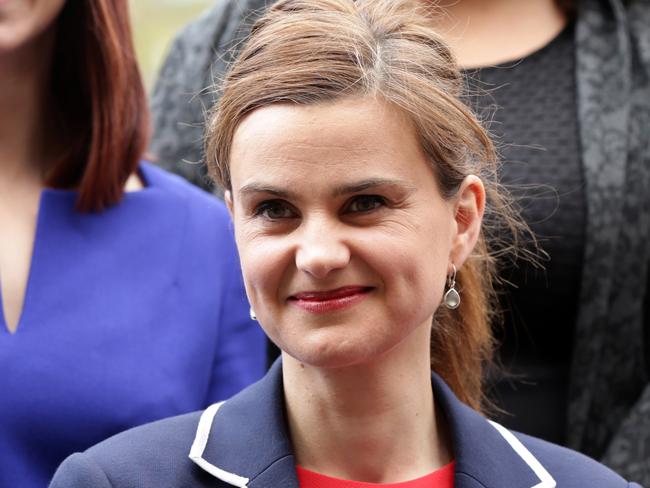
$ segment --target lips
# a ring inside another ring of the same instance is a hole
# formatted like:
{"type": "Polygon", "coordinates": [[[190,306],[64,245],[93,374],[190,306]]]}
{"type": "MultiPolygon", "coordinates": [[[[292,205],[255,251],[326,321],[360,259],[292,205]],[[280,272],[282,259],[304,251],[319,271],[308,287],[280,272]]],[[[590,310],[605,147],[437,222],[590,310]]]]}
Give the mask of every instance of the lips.
{"type": "Polygon", "coordinates": [[[306,291],[295,294],[289,297],[289,301],[296,306],[306,311],[313,313],[325,313],[344,309],[353,306],[366,298],[373,289],[372,287],[356,286],[347,286],[325,291],[306,291]]]}

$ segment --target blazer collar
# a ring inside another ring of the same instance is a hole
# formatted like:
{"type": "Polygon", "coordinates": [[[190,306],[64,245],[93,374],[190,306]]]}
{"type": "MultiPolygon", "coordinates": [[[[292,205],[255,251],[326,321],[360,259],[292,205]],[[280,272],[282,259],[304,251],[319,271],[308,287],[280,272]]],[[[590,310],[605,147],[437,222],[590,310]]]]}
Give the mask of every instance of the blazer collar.
{"type": "MultiPolygon", "coordinates": [[[[258,488],[272,486],[298,488],[294,458],[285,419],[281,363],[278,359],[263,379],[226,402],[212,405],[202,414],[189,456],[197,465],[220,480],[236,487],[258,488]]],[[[448,419],[456,463],[455,488],[475,488],[477,481],[481,486],[508,488],[554,488],[557,484],[546,470],[515,436],[500,425],[488,421],[478,413],[458,400],[441,378],[432,374],[432,385],[436,400],[448,419]]]]}
{"type": "Polygon", "coordinates": [[[447,418],[451,434],[456,465],[455,470],[455,488],[475,487],[477,482],[486,487],[515,488],[555,488],[556,483],[549,473],[516,436],[499,424],[490,421],[458,399],[444,381],[433,372],[432,377],[432,385],[437,406],[441,408],[447,418]]]}
{"type": "Polygon", "coordinates": [[[217,478],[236,487],[257,487],[269,486],[298,487],[295,471],[295,463],[284,413],[284,400],[281,361],[277,360],[263,379],[244,390],[227,401],[210,406],[201,416],[194,441],[189,456],[192,461],[217,478]],[[286,484],[276,481],[286,479],[286,484]]]}

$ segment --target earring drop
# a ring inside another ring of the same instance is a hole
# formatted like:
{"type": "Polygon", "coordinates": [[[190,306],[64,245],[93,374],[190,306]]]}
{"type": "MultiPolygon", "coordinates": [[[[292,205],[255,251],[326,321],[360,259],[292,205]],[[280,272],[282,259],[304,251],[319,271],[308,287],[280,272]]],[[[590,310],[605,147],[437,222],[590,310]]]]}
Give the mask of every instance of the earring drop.
{"type": "Polygon", "coordinates": [[[455,266],[452,262],[452,272],[447,278],[447,285],[448,289],[444,295],[443,300],[446,307],[453,310],[459,307],[461,300],[460,296],[458,292],[455,288],[457,271],[455,266]]]}
{"type": "Polygon", "coordinates": [[[252,320],[257,321],[257,317],[252,307],[250,307],[249,310],[249,315],[251,319],[252,320]]]}

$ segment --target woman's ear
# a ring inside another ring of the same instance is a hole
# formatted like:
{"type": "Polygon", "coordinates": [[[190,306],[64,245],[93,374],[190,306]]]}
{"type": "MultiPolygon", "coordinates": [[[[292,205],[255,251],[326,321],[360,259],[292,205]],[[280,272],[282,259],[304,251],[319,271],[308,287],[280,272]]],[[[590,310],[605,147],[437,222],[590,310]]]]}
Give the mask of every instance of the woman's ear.
{"type": "Polygon", "coordinates": [[[463,181],[455,197],[454,212],[454,216],[456,224],[456,234],[452,245],[451,256],[451,262],[455,264],[459,269],[473,250],[480,235],[482,221],[484,213],[486,196],[484,186],[481,180],[477,176],[469,175],[463,181]]]}
{"type": "Polygon", "coordinates": [[[234,209],[232,196],[232,192],[230,190],[226,190],[224,193],[224,200],[230,216],[231,220],[233,219],[234,209]]]}

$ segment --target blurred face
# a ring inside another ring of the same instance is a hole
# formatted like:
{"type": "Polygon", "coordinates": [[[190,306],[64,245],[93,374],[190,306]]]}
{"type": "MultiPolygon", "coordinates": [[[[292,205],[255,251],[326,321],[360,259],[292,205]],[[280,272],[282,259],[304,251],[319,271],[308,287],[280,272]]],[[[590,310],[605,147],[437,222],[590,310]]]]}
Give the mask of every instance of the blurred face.
{"type": "Polygon", "coordinates": [[[249,299],[264,330],[281,349],[302,363],[323,367],[340,367],[367,362],[392,349],[417,329],[430,326],[432,316],[440,302],[457,234],[453,202],[444,200],[408,120],[390,105],[373,99],[357,98],[309,107],[280,104],[257,109],[242,122],[236,132],[231,153],[232,194],[228,194],[249,299]]]}
{"type": "Polygon", "coordinates": [[[0,0],[0,54],[10,53],[38,38],[43,33],[52,25],[65,4],[65,0],[0,0]]]}

